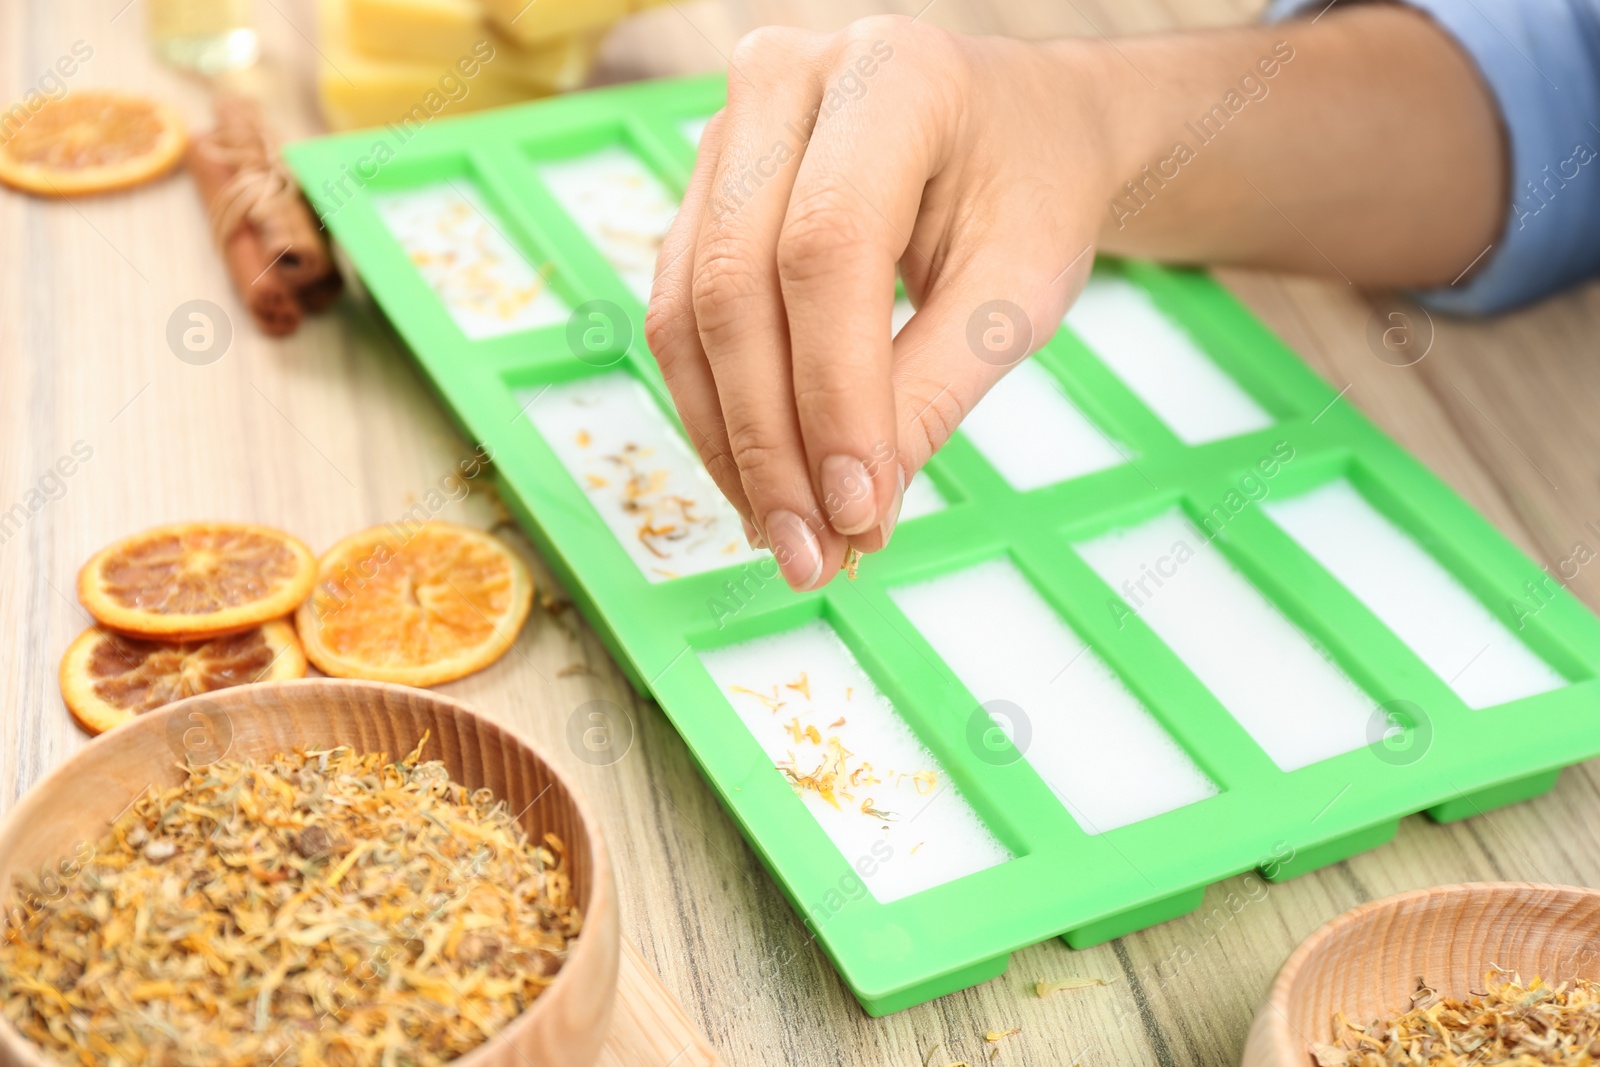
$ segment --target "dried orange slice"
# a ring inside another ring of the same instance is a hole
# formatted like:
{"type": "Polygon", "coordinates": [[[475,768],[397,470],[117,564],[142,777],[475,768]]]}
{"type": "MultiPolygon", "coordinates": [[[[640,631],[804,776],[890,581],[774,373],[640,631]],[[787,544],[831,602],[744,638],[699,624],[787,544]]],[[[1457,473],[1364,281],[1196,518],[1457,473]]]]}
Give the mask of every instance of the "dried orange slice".
{"type": "Polygon", "coordinates": [[[60,684],[65,701],[74,718],[90,733],[98,734],[166,704],[198,694],[247,683],[304,677],[307,667],[305,656],[291,624],[280,619],[241,633],[191,642],[166,642],[137,638],[95,627],[84,632],[69,647],[60,666],[60,684]]]}
{"type": "Polygon", "coordinates": [[[310,662],[329,675],[428,686],[462,677],[495,662],[513,644],[531,608],[533,584],[526,566],[496,537],[464,526],[436,521],[411,527],[373,527],[342,540],[321,558],[315,589],[298,611],[296,622],[310,662]]]}
{"type": "Polygon", "coordinates": [[[14,106],[8,115],[22,114],[21,124],[7,123],[9,135],[0,140],[0,181],[24,191],[47,196],[69,196],[99,193],[144,183],[170,170],[181,158],[187,139],[179,113],[167,105],[129,94],[86,89],[49,102],[31,113],[25,105],[14,106]]]}
{"type": "Polygon", "coordinates": [[[117,542],[93,556],[78,575],[79,598],[92,616],[106,627],[138,636],[188,640],[239,632],[291,613],[311,590],[317,562],[303,542],[273,528],[246,524],[203,522],[156,527],[117,542]]]}

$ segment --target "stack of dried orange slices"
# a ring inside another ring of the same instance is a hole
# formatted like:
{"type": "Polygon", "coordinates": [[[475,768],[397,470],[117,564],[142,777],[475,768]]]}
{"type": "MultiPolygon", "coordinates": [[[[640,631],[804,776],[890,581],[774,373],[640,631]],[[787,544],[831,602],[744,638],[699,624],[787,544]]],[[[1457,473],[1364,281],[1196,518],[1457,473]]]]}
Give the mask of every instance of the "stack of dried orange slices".
{"type": "Polygon", "coordinates": [[[534,585],[526,567],[498,538],[450,523],[376,527],[342,540],[318,562],[300,540],[272,528],[245,524],[206,522],[155,527],[100,550],[82,569],[78,583],[79,598],[98,624],[79,636],[66,651],[59,673],[67,708],[86,730],[97,734],[172,701],[235,685],[302,677],[310,661],[327,674],[427,687],[461,677],[493,663],[512,645],[530,610],[534,585]]]}
{"type": "Polygon", "coordinates": [[[304,676],[307,662],[293,628],[284,620],[309,593],[317,563],[304,543],[278,530],[254,525],[203,522],[156,527],[110,545],[92,557],[79,573],[78,596],[98,624],[78,637],[68,649],[60,669],[61,688],[69,710],[86,730],[98,734],[140,713],[184,697],[242,683],[304,676]]]}

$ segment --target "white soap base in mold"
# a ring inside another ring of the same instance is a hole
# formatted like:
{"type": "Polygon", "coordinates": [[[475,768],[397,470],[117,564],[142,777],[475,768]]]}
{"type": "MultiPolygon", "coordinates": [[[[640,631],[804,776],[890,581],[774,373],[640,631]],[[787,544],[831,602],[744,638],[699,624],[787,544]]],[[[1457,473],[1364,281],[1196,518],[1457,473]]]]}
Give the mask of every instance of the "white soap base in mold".
{"type": "Polygon", "coordinates": [[[897,524],[911,521],[942,510],[947,506],[947,501],[929,476],[924,473],[916,476],[905,489],[897,524]]]}
{"type": "Polygon", "coordinates": [[[634,295],[643,303],[649,299],[659,249],[679,206],[673,194],[639,158],[621,145],[610,145],[594,152],[567,160],[538,163],[536,170],[550,192],[634,295]]]}
{"type": "Polygon", "coordinates": [[[614,371],[578,381],[520,391],[516,398],[523,411],[587,496],[622,546],[652,583],[750,562],[767,556],[746,546],[740,520],[688,445],[655,403],[645,386],[625,371],[614,371]]]}
{"type": "Polygon", "coordinates": [[[1297,627],[1258,591],[1180,511],[1176,510],[1073,546],[1120,599],[1107,607],[1125,623],[1129,612],[1136,613],[1196,676],[1282,770],[1291,771],[1367,745],[1375,704],[1297,627]]]}
{"type": "Polygon", "coordinates": [[[477,340],[564,323],[571,310],[505,236],[505,226],[494,217],[469,179],[457,178],[403,192],[375,195],[373,201],[375,211],[465,336],[477,340]]]}
{"type": "Polygon", "coordinates": [[[1122,464],[1130,458],[1074,404],[1052,374],[1029,359],[1010,369],[963,420],[960,431],[1015,490],[1027,491],[1122,464]]]}
{"type": "Polygon", "coordinates": [[[893,304],[891,312],[891,336],[897,336],[915,313],[915,309],[909,299],[905,297],[898,297],[893,304]]]}
{"type": "Polygon", "coordinates": [[[773,764],[878,902],[887,903],[1008,861],[1012,855],[992,835],[937,761],[917,739],[828,622],[815,620],[781,633],[700,654],[703,665],[773,764]],[[833,804],[814,787],[793,784],[796,777],[822,780],[817,769],[837,768],[842,758],[843,773],[834,779],[833,804]]]}
{"type": "Polygon", "coordinates": [[[1562,687],[1568,682],[1534,653],[1412,537],[1377,510],[1347,479],[1339,479],[1307,493],[1263,504],[1268,516],[1359,599],[1471,708],[1485,708],[1562,687]]]}
{"type": "Polygon", "coordinates": [[[1273,424],[1273,417],[1205,354],[1186,331],[1166,317],[1142,288],[1117,275],[1094,274],[1065,318],[1066,325],[1186,444],[1195,445],[1262,429],[1273,424]]]}
{"type": "Polygon", "coordinates": [[[679,130],[683,137],[692,145],[698,146],[701,142],[706,128],[710,120],[710,116],[682,120],[679,125],[679,130]]]}
{"type": "Polygon", "coordinates": [[[1051,786],[1082,830],[1092,835],[1154,817],[1217,794],[1219,790],[1119,678],[1050,606],[1011,560],[1002,558],[889,591],[892,599],[976,700],[994,711],[992,717],[1042,779],[1051,786]]]}

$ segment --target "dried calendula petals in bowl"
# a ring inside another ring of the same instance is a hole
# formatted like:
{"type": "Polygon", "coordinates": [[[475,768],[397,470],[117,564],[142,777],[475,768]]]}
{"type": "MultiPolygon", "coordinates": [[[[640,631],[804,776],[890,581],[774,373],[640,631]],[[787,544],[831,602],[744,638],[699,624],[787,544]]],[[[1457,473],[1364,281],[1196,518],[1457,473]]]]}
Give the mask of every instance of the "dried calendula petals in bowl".
{"type": "Polygon", "coordinates": [[[314,590],[296,613],[297,627],[311,663],[329,675],[425,687],[460,678],[493,663],[512,646],[532,606],[533,584],[527,568],[501,540],[475,529],[439,520],[412,527],[397,525],[375,527],[348,537],[331,548],[319,561],[314,590]]]}
{"type": "Polygon", "coordinates": [[[1486,992],[1472,992],[1466,1000],[1442,996],[1420,979],[1409,1011],[1360,1025],[1340,1015],[1334,1020],[1339,1032],[1335,1044],[1314,1045],[1310,1051],[1318,1067],[1491,1067],[1495,1065],[1585,1067],[1600,1063],[1600,983],[1580,978],[1551,987],[1538,978],[1526,983],[1519,974],[1496,968],[1484,980],[1486,992]]]}
{"type": "Polygon", "coordinates": [[[22,897],[40,907],[16,907],[0,950],[0,1006],[18,1030],[62,1063],[97,1064],[427,1065],[444,1063],[490,1040],[546,990],[576,944],[582,925],[560,839],[530,842],[503,801],[452,782],[443,763],[421,759],[427,737],[400,762],[342,747],[191,767],[181,785],[144,793],[96,844],[80,846],[70,879],[53,887],[19,885],[22,897]]]}
{"type": "Polygon", "coordinates": [[[308,664],[293,627],[287,621],[277,620],[241,633],[186,642],[147,640],[95,627],[85,631],[69,646],[60,666],[59,679],[65,704],[77,722],[91,734],[98,734],[176,700],[238,685],[304,677],[308,664]]]}

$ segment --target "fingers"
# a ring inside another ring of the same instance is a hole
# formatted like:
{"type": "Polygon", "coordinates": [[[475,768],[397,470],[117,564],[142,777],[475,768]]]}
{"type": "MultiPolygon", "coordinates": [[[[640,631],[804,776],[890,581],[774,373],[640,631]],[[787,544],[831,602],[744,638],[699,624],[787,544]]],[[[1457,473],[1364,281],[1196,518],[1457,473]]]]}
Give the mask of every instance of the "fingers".
{"type": "Polygon", "coordinates": [[[1062,233],[1076,226],[1052,212],[1061,167],[1042,168],[1022,182],[1000,183],[984,177],[1016,139],[966,120],[972,75],[954,38],[906,20],[872,19],[834,38],[770,29],[745,38],[733,58],[728,107],[709,126],[685,203],[664,244],[646,332],[693,442],[722,490],[772,549],[787,582],[796,589],[815,589],[837,572],[848,546],[869,552],[888,543],[906,483],[1002,373],[1049,338],[1092,260],[1061,262],[1062,233]],[[896,261],[920,307],[897,340],[889,335],[896,261]]]}
{"type": "Polygon", "coordinates": [[[818,94],[816,77],[826,40],[820,36],[789,31],[762,31],[745,38],[733,58],[721,149],[707,207],[700,219],[693,264],[692,297],[695,326],[720,400],[730,447],[752,515],[791,587],[802,590],[816,588],[841,567],[847,543],[829,524],[813,486],[794,400],[788,331],[775,253],[797,167],[806,149],[804,129],[818,94]]]}
{"type": "Polygon", "coordinates": [[[925,32],[904,20],[871,19],[847,29],[829,64],[819,120],[796,180],[777,246],[777,262],[792,349],[795,400],[810,474],[834,530],[869,552],[886,545],[898,515],[906,473],[899,462],[890,330],[896,262],[907,248],[929,178],[937,172],[955,124],[946,111],[958,94],[939,91],[926,72],[960,68],[941,31],[925,32]]]}
{"type": "Polygon", "coordinates": [[[692,304],[693,253],[701,220],[706,212],[724,129],[724,115],[721,111],[706,126],[696,164],[679,211],[664,240],[658,259],[655,279],[645,323],[647,339],[689,437],[712,479],[744,520],[747,540],[754,542],[750,507],[731,449],[714,378],[696,330],[692,304]]]}

